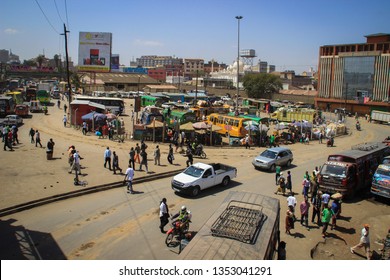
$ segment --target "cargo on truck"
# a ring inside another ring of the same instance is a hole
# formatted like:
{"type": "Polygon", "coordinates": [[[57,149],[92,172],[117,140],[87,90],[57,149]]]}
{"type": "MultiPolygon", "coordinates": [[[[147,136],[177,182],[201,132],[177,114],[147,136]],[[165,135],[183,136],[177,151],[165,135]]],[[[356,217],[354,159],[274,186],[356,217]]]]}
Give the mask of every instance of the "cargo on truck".
{"type": "Polygon", "coordinates": [[[333,154],[329,155],[327,160],[321,167],[319,179],[319,189],[330,194],[339,193],[346,197],[352,197],[359,191],[367,190],[368,191],[371,185],[373,175],[378,166],[382,161],[384,157],[390,155],[390,147],[385,145],[384,143],[372,143],[364,143],[353,146],[351,150],[344,151],[337,154],[333,154]]]}
{"type": "Polygon", "coordinates": [[[371,119],[372,121],[376,121],[382,123],[386,123],[390,124],[390,112],[387,112],[374,110],[372,111],[371,112],[371,119]]]}
{"type": "Polygon", "coordinates": [[[201,228],[192,240],[188,243],[180,254],[180,259],[189,260],[271,260],[276,258],[276,254],[279,243],[280,217],[280,204],[279,199],[274,198],[255,193],[236,191],[231,191],[217,209],[201,228]]]}
{"type": "Polygon", "coordinates": [[[374,174],[372,182],[371,191],[371,193],[377,196],[381,196],[383,197],[390,198],[390,164],[380,164],[374,174]]]}
{"type": "Polygon", "coordinates": [[[188,194],[195,197],[201,192],[199,191],[219,185],[221,185],[225,187],[229,184],[231,180],[237,176],[237,169],[234,167],[219,163],[213,163],[209,164],[201,163],[195,163],[187,168],[181,173],[173,177],[171,184],[174,191],[177,192],[188,194]]]}

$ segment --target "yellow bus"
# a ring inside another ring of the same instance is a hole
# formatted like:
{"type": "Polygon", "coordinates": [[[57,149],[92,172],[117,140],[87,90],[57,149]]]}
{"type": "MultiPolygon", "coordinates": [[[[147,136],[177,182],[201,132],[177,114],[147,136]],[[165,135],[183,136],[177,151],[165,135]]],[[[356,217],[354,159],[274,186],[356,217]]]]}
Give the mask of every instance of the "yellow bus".
{"type": "Polygon", "coordinates": [[[226,136],[230,135],[232,137],[236,137],[240,138],[245,137],[246,133],[247,135],[247,131],[245,128],[244,122],[251,120],[249,118],[245,118],[233,116],[218,114],[214,113],[207,116],[207,122],[214,125],[219,126],[221,129],[217,131],[219,133],[226,136]]]}

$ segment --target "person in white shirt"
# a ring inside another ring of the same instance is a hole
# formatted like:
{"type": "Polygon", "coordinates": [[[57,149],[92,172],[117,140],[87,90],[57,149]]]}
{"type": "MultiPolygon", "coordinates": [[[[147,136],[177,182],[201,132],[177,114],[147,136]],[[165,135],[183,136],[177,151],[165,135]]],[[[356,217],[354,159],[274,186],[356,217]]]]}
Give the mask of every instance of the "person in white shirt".
{"type": "Polygon", "coordinates": [[[287,198],[287,202],[288,206],[292,206],[292,212],[295,213],[295,208],[297,201],[295,197],[294,198],[294,193],[292,192],[290,192],[290,196],[287,198]]]}
{"type": "Polygon", "coordinates": [[[166,198],[163,198],[160,204],[160,215],[159,213],[160,219],[160,225],[159,227],[162,233],[167,233],[164,231],[164,227],[169,221],[169,212],[167,204],[167,202],[166,198]]]}
{"type": "Polygon", "coordinates": [[[361,236],[359,244],[358,244],[355,246],[350,248],[351,253],[353,253],[354,254],[356,249],[364,247],[366,254],[367,260],[370,260],[370,246],[369,231],[369,227],[371,227],[367,224],[364,224],[364,226],[361,232],[361,236]]]}
{"type": "Polygon", "coordinates": [[[109,148],[108,146],[104,153],[104,157],[105,161],[104,163],[104,167],[105,169],[108,162],[108,164],[110,172],[111,170],[111,150],[109,148]]]}
{"type": "Polygon", "coordinates": [[[132,182],[134,175],[134,171],[130,164],[129,164],[127,169],[125,173],[125,174],[124,182],[127,182],[127,189],[128,193],[134,194],[134,191],[132,186],[132,182]]]}

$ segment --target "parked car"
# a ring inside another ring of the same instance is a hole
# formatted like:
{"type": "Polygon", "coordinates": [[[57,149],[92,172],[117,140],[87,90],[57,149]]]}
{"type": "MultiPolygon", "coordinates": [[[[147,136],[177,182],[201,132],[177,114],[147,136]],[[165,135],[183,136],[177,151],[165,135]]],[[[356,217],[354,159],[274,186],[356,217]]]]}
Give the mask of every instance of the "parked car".
{"type": "Polygon", "coordinates": [[[19,104],[15,106],[15,114],[21,117],[27,117],[29,114],[29,106],[24,104],[19,104]]]}
{"type": "Polygon", "coordinates": [[[23,124],[23,120],[20,116],[16,115],[8,115],[3,119],[1,120],[1,124],[4,126],[10,126],[15,125],[19,126],[19,125],[23,124]]]}
{"type": "Polygon", "coordinates": [[[256,170],[257,169],[262,169],[269,170],[272,172],[274,172],[277,165],[281,166],[285,166],[289,167],[291,164],[293,160],[293,154],[290,149],[283,147],[273,147],[275,148],[270,148],[264,151],[258,156],[253,159],[252,163],[256,170]]]}

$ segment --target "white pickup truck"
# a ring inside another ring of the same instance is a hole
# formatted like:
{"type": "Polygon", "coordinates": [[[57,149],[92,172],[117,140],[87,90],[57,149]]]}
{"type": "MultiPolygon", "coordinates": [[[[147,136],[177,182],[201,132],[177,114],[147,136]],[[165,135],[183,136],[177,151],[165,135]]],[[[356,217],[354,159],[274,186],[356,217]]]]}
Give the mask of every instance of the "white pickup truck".
{"type": "Polygon", "coordinates": [[[225,187],[229,184],[231,179],[235,178],[237,175],[237,168],[218,163],[207,164],[203,163],[195,163],[186,169],[181,173],[173,177],[171,184],[174,191],[188,194],[194,197],[198,195],[200,191],[220,184],[225,187]]]}

